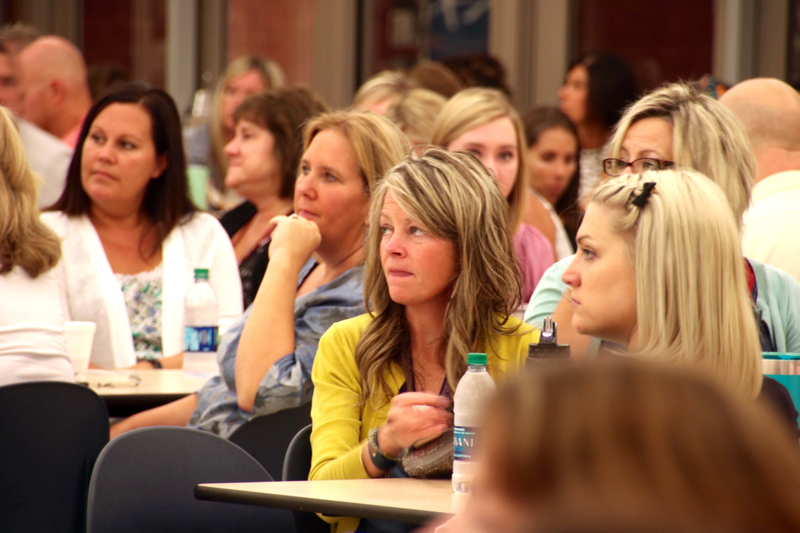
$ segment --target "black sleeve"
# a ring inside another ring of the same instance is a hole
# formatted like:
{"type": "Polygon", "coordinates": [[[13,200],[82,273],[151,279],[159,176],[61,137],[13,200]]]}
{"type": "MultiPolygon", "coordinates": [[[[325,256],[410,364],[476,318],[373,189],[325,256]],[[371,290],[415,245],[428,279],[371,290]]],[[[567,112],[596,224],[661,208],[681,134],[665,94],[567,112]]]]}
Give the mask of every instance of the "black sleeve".
{"type": "Polygon", "coordinates": [[[800,439],[800,429],[798,426],[798,414],[789,391],[779,382],[774,379],[765,376],[763,379],[762,388],[758,399],[766,404],[784,420],[789,424],[789,428],[796,438],[800,439]]]}
{"type": "Polygon", "coordinates": [[[225,230],[230,238],[251,219],[257,212],[256,206],[247,200],[224,214],[220,219],[221,224],[225,230]]]}

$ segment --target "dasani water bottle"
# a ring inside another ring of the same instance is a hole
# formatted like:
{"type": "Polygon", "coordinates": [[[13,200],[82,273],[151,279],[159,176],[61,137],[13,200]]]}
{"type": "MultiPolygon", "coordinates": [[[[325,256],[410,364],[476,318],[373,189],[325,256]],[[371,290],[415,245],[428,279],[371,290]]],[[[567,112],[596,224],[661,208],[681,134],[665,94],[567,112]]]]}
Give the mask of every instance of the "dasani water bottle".
{"type": "Polygon", "coordinates": [[[453,489],[457,492],[464,493],[470,492],[476,466],[473,458],[475,432],[480,422],[486,403],[495,390],[495,385],[486,368],[487,360],[487,355],[480,353],[469,353],[467,359],[468,369],[458,384],[454,397],[454,456],[452,482],[453,489]]]}
{"type": "Polygon", "coordinates": [[[219,335],[218,331],[219,311],[217,299],[213,289],[208,281],[209,270],[197,268],[195,272],[195,280],[194,284],[187,294],[185,300],[184,321],[185,325],[183,369],[185,374],[200,377],[211,377],[219,374],[219,367],[217,363],[216,356],[219,335]]]}

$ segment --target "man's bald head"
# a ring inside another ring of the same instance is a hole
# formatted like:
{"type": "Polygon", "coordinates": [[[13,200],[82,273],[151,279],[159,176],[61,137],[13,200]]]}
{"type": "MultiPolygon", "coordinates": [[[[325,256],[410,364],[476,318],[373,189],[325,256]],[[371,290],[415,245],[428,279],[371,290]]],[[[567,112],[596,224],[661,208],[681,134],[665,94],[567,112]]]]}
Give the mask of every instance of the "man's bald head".
{"type": "Polygon", "coordinates": [[[785,170],[799,170],[800,152],[800,94],[789,85],[779,79],[765,78],[756,78],[739,83],[724,93],[720,99],[721,103],[729,108],[744,124],[759,164],[759,179],[767,176],[785,170]]]}
{"type": "Polygon", "coordinates": [[[800,150],[800,96],[795,89],[781,80],[769,78],[756,78],[739,83],[730,89],[720,98],[720,102],[729,107],[744,124],[753,145],[769,144],[792,150],[800,150]]]}
{"type": "Polygon", "coordinates": [[[19,53],[20,80],[25,94],[23,115],[33,123],[57,136],[70,129],[86,112],[91,104],[91,99],[88,86],[86,65],[80,50],[67,40],[57,36],[50,35],[38,38],[19,53]]]}

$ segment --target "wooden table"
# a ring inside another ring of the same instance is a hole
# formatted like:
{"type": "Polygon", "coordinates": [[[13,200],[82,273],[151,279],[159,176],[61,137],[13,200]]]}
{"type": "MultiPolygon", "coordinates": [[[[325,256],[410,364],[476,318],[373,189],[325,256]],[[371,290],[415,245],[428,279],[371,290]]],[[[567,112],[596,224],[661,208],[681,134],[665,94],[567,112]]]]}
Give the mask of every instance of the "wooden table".
{"type": "Polygon", "coordinates": [[[344,480],[203,484],[196,486],[195,495],[198,499],[272,507],[337,516],[352,516],[363,518],[394,520],[408,523],[423,524],[438,516],[455,514],[463,503],[464,495],[454,493],[450,480],[425,480],[405,478],[381,478],[377,479],[344,480]]]}
{"type": "Polygon", "coordinates": [[[99,372],[91,370],[77,375],[77,380],[88,384],[104,401],[112,417],[129,416],[134,413],[174,401],[197,391],[205,384],[208,378],[186,376],[181,369],[137,369],[111,372],[103,371],[99,372]],[[125,379],[132,376],[137,379],[125,379]]]}

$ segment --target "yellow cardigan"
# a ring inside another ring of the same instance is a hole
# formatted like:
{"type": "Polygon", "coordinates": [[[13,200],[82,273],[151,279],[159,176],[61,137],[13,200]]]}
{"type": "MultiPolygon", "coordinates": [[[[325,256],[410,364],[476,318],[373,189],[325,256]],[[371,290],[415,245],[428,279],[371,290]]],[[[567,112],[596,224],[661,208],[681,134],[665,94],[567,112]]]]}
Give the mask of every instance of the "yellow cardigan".
{"type": "MultiPolygon", "coordinates": [[[[355,350],[360,337],[372,318],[367,314],[336,323],[323,335],[319,343],[312,374],[314,389],[311,414],[313,423],[311,438],[313,454],[309,480],[339,479],[358,479],[369,478],[361,459],[361,450],[370,430],[385,423],[389,408],[389,402],[361,404],[361,380],[355,360],[355,350]]],[[[529,344],[538,342],[540,332],[512,316],[506,324],[509,329],[519,325],[518,331],[509,335],[495,335],[489,343],[480,343],[477,350],[488,354],[487,370],[496,381],[501,381],[504,375],[518,372],[524,364],[529,344]]],[[[385,376],[394,396],[406,380],[399,365],[392,364],[385,376]]],[[[328,522],[336,522],[336,532],[355,531],[360,519],[349,517],[328,518],[328,522]]]]}

